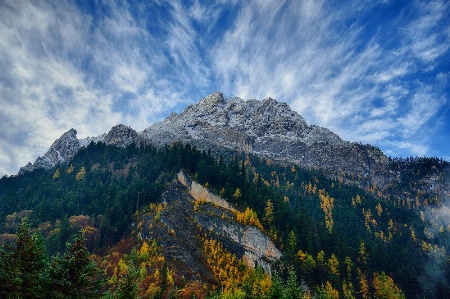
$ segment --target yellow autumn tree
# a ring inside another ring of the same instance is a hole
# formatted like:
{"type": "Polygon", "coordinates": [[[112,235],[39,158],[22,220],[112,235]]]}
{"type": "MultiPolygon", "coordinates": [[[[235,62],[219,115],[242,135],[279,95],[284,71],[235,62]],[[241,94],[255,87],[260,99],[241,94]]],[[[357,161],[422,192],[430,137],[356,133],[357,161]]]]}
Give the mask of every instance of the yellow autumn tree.
{"type": "Polygon", "coordinates": [[[338,277],[340,276],[339,267],[339,261],[336,256],[332,253],[331,257],[328,259],[327,264],[329,272],[338,277]]]}
{"type": "Polygon", "coordinates": [[[264,209],[264,213],[263,222],[269,227],[273,225],[274,217],[274,209],[273,204],[270,199],[266,202],[266,208],[264,209]]]}
{"type": "Polygon", "coordinates": [[[375,208],[376,208],[378,216],[381,217],[382,215],[383,209],[380,203],[378,203],[375,208]]]}
{"type": "Polygon", "coordinates": [[[324,189],[321,189],[320,191],[319,189],[320,206],[322,209],[325,215],[325,224],[327,229],[331,234],[333,227],[334,223],[332,215],[332,210],[334,206],[334,198],[330,197],[328,193],[326,193],[324,189]]]}
{"type": "Polygon", "coordinates": [[[258,227],[261,231],[263,229],[262,225],[259,220],[256,213],[251,208],[247,207],[245,211],[243,212],[236,211],[236,220],[240,223],[244,224],[245,225],[250,225],[258,227]]]}
{"type": "Polygon", "coordinates": [[[374,274],[372,284],[374,288],[374,298],[379,299],[404,299],[406,298],[404,294],[398,287],[394,282],[391,277],[387,276],[383,271],[381,274],[377,273],[374,274]]]}
{"type": "Polygon", "coordinates": [[[69,174],[73,172],[74,168],[72,164],[71,163],[68,169],[67,170],[68,175],[69,174]]]}
{"type": "Polygon", "coordinates": [[[364,218],[365,226],[368,232],[372,231],[371,230],[370,225],[372,222],[372,214],[370,209],[367,210],[367,211],[363,208],[362,207],[362,211],[364,218]]]}
{"type": "Polygon", "coordinates": [[[242,196],[241,191],[239,188],[236,188],[235,193],[234,191],[233,197],[235,201],[239,201],[240,200],[242,196]]]}
{"type": "Polygon", "coordinates": [[[369,285],[365,273],[363,272],[358,268],[357,270],[358,274],[358,278],[359,288],[360,288],[358,293],[360,294],[361,298],[365,299],[369,299],[369,285]]]}
{"type": "Polygon", "coordinates": [[[53,175],[53,179],[58,179],[60,176],[60,170],[61,169],[57,168],[54,173],[53,175]]]}
{"type": "Polygon", "coordinates": [[[318,298],[337,299],[339,299],[339,292],[335,289],[334,289],[329,281],[327,281],[324,287],[323,284],[321,287],[318,291],[318,298]]]}
{"type": "Polygon", "coordinates": [[[355,292],[353,284],[352,285],[351,281],[344,280],[342,288],[342,298],[345,299],[355,299],[355,292]]]}
{"type": "Polygon", "coordinates": [[[79,181],[84,179],[86,175],[86,170],[84,166],[80,169],[80,170],[76,175],[76,180],[79,181]]]}
{"type": "Polygon", "coordinates": [[[248,267],[243,261],[239,259],[233,254],[225,250],[220,242],[216,240],[208,240],[204,240],[204,251],[207,258],[207,263],[214,275],[219,281],[223,290],[221,298],[242,298],[246,295],[242,287],[246,284],[253,298],[267,298],[272,284],[270,276],[263,271],[248,267]]]}
{"type": "Polygon", "coordinates": [[[350,257],[348,256],[347,256],[344,261],[344,263],[346,266],[346,272],[348,280],[351,281],[353,268],[353,263],[350,257]]]}

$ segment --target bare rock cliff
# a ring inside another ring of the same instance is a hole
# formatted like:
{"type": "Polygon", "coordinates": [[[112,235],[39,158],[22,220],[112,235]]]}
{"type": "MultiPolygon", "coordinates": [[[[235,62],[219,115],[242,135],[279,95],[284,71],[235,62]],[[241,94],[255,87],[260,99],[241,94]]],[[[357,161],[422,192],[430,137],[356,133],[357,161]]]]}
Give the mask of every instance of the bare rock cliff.
{"type": "Polygon", "coordinates": [[[169,260],[175,260],[180,264],[187,265],[187,269],[193,269],[191,276],[199,275],[203,272],[208,273],[205,267],[206,261],[202,251],[202,241],[199,236],[205,235],[211,239],[215,239],[221,242],[225,249],[242,259],[250,266],[259,265],[269,273],[271,272],[271,265],[281,257],[281,253],[266,234],[255,227],[241,224],[236,221],[234,210],[228,202],[209,192],[202,186],[190,180],[184,173],[180,172],[177,179],[162,196],[164,207],[157,218],[151,213],[141,215],[138,221],[142,223],[138,231],[138,236],[143,239],[156,239],[158,243],[164,250],[165,257],[169,260]],[[201,200],[201,208],[194,208],[196,199],[201,200]]]}

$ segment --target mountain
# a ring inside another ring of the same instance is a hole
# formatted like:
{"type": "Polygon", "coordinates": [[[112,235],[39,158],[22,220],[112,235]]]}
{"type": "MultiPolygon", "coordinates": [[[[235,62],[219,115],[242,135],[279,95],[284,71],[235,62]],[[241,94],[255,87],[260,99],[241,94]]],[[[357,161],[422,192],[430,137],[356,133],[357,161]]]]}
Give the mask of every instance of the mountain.
{"type": "Polygon", "coordinates": [[[328,129],[313,125],[309,126],[301,115],[291,110],[287,104],[278,102],[270,97],[262,101],[254,100],[245,101],[239,98],[224,99],[222,93],[216,92],[206,97],[196,104],[189,106],[179,115],[173,114],[161,123],[154,124],[141,133],[144,140],[160,146],[176,141],[193,144],[202,149],[215,148],[224,148],[252,153],[265,156],[273,159],[295,163],[309,168],[313,167],[360,176],[366,180],[373,181],[379,184],[384,184],[384,177],[389,161],[382,151],[374,146],[357,144],[345,141],[328,129]]]}
{"type": "Polygon", "coordinates": [[[120,124],[113,127],[109,132],[96,137],[88,137],[84,139],[77,139],[77,131],[73,128],[64,134],[53,143],[43,157],[38,157],[34,164],[30,163],[20,169],[19,174],[37,169],[48,169],[53,167],[58,164],[70,161],[81,148],[84,148],[92,142],[96,143],[98,142],[102,142],[108,145],[113,145],[123,147],[137,141],[138,135],[136,131],[129,127],[120,124]]]}
{"type": "Polygon", "coordinates": [[[420,162],[411,163],[417,166],[426,164],[434,170],[415,178],[420,184],[420,188],[410,189],[406,184],[411,177],[410,159],[390,159],[377,147],[343,140],[336,134],[325,128],[307,124],[303,117],[291,109],[287,104],[268,98],[261,101],[236,98],[224,99],[223,94],[216,92],[189,106],[181,114],[173,113],[163,121],[152,125],[141,132],[137,132],[128,126],[116,125],[109,132],[93,138],[77,139],[75,130],[71,129],[54,142],[48,151],[33,164],[29,163],[20,169],[19,174],[39,168],[48,169],[58,164],[68,162],[80,148],[84,148],[92,142],[103,142],[108,145],[124,147],[132,143],[140,145],[153,145],[159,148],[178,142],[195,146],[199,149],[212,152],[217,157],[236,151],[253,154],[288,163],[293,163],[311,169],[321,169],[331,176],[357,185],[366,189],[379,191],[381,196],[387,196],[396,189],[395,195],[404,198],[415,198],[418,190],[435,194],[450,192],[450,187],[446,183],[449,177],[445,161],[425,158],[420,162]]]}
{"type": "Polygon", "coordinates": [[[173,113],[165,120],[153,125],[139,133],[124,125],[117,125],[107,133],[97,137],[78,140],[74,129],[70,130],[57,139],[44,156],[37,159],[34,164],[29,163],[18,172],[21,173],[39,168],[50,168],[71,158],[81,147],[85,147],[91,142],[102,142],[119,146],[125,146],[133,142],[140,144],[152,144],[159,147],[176,142],[190,143],[204,150],[211,149],[218,152],[224,149],[248,152],[279,160],[296,163],[305,167],[325,169],[336,173],[340,172],[361,177],[365,180],[384,186],[389,159],[379,149],[373,146],[345,141],[328,129],[313,125],[309,126],[303,118],[285,103],[281,103],[271,98],[260,101],[235,98],[224,99],[223,94],[216,91],[199,102],[188,107],[180,114],[173,113]]]}
{"type": "MultiPolygon", "coordinates": [[[[123,124],[113,127],[109,132],[93,138],[78,139],[74,128],[63,134],[42,157],[22,168],[20,175],[0,178],[0,280],[5,286],[20,281],[20,273],[4,257],[12,256],[11,246],[1,246],[2,242],[15,242],[21,221],[28,218],[51,256],[52,265],[57,265],[59,257],[78,230],[82,229],[86,237],[86,245],[108,282],[103,288],[109,290],[106,298],[117,297],[126,285],[144,298],[335,298],[336,294],[348,298],[405,298],[445,298],[450,296],[450,281],[448,212],[450,192],[450,164],[438,158],[388,158],[376,147],[345,141],[327,129],[309,125],[287,105],[269,98],[261,101],[235,98],[224,99],[222,94],[215,93],[139,133],[123,124]]],[[[51,269],[42,268],[40,276],[45,277],[51,269]]],[[[0,297],[12,295],[1,288],[0,297]]]]}

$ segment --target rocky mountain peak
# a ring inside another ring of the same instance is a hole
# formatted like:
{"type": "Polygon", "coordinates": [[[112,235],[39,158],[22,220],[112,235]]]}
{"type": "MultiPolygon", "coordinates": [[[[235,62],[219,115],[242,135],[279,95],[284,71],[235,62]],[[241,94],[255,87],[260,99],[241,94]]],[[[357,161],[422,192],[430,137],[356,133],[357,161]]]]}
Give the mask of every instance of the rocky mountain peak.
{"type": "Polygon", "coordinates": [[[37,168],[50,168],[59,163],[67,161],[82,147],[86,146],[91,142],[103,142],[107,144],[124,147],[134,142],[141,144],[151,144],[159,147],[176,142],[188,143],[204,150],[211,149],[216,152],[227,150],[248,152],[301,165],[305,167],[315,167],[357,175],[362,178],[368,178],[382,184],[383,174],[387,170],[388,159],[378,148],[345,141],[328,129],[312,125],[308,125],[303,117],[291,109],[288,104],[269,97],[261,101],[253,99],[246,100],[236,97],[225,99],[222,93],[214,92],[196,103],[189,106],[180,114],[173,113],[164,121],[153,125],[139,133],[127,126],[120,124],[115,126],[107,133],[97,137],[78,140],[76,130],[72,129],[65,133],[54,143],[43,157],[39,157],[34,164],[23,167],[20,172],[37,168]]]}
{"type": "Polygon", "coordinates": [[[224,93],[218,92],[217,91],[213,93],[202,99],[198,104],[206,108],[222,105],[225,101],[223,94],[224,93]]]}
{"type": "Polygon", "coordinates": [[[224,99],[222,93],[216,92],[204,98],[199,102],[190,106],[178,115],[173,115],[164,121],[153,125],[142,132],[143,138],[158,146],[169,144],[175,141],[189,143],[205,150],[222,148],[241,151],[246,151],[276,159],[292,162],[308,167],[324,168],[335,171],[358,175],[363,178],[370,178],[377,181],[382,179],[382,174],[388,165],[388,158],[377,148],[367,145],[363,145],[342,140],[339,136],[327,129],[313,125],[308,125],[303,117],[291,109],[288,104],[276,100],[270,97],[260,101],[252,99],[244,100],[238,97],[224,99]]]}
{"type": "Polygon", "coordinates": [[[205,128],[230,129],[241,132],[245,132],[251,136],[260,136],[267,133],[286,134],[292,134],[296,131],[304,131],[308,126],[303,118],[289,107],[286,103],[278,102],[272,98],[268,98],[262,101],[254,100],[249,100],[245,101],[238,97],[224,99],[223,93],[215,92],[195,104],[191,105],[178,115],[172,115],[160,124],[156,124],[148,130],[157,129],[168,126],[180,128],[188,128],[189,131],[197,131],[205,128]]]}
{"type": "Polygon", "coordinates": [[[63,134],[60,138],[61,139],[67,139],[65,138],[76,139],[77,137],[77,131],[73,128],[71,128],[71,129],[63,134]]]}
{"type": "Polygon", "coordinates": [[[122,125],[124,124],[120,124],[111,128],[111,129],[107,134],[102,141],[109,145],[114,145],[122,147],[124,147],[136,141],[138,134],[135,130],[128,126],[122,125]]]}
{"type": "Polygon", "coordinates": [[[74,156],[78,151],[80,147],[80,142],[77,138],[77,131],[73,128],[66,132],[51,145],[49,149],[44,155],[43,157],[38,157],[34,164],[29,163],[23,167],[19,170],[19,174],[24,172],[29,171],[40,168],[48,169],[59,163],[67,161],[74,157],[74,156]]]}

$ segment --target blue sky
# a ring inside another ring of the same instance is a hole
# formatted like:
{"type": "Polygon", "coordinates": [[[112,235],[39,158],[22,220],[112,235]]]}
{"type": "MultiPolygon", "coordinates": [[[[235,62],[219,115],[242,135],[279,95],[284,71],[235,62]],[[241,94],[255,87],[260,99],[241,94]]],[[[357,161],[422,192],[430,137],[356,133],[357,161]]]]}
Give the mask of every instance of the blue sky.
{"type": "Polygon", "coordinates": [[[157,1],[85,0],[80,1],[2,0],[0,4],[0,159],[0,175],[17,173],[19,167],[45,153],[54,140],[71,128],[76,128],[79,138],[100,135],[119,123],[128,125],[139,131],[215,91],[222,91],[225,97],[238,96],[244,99],[264,99],[268,96],[287,103],[310,123],[327,127],[347,140],[374,144],[390,156],[437,156],[450,161],[450,2],[445,0],[427,1],[362,0],[348,1],[315,1],[309,0],[287,1],[157,1]]]}

